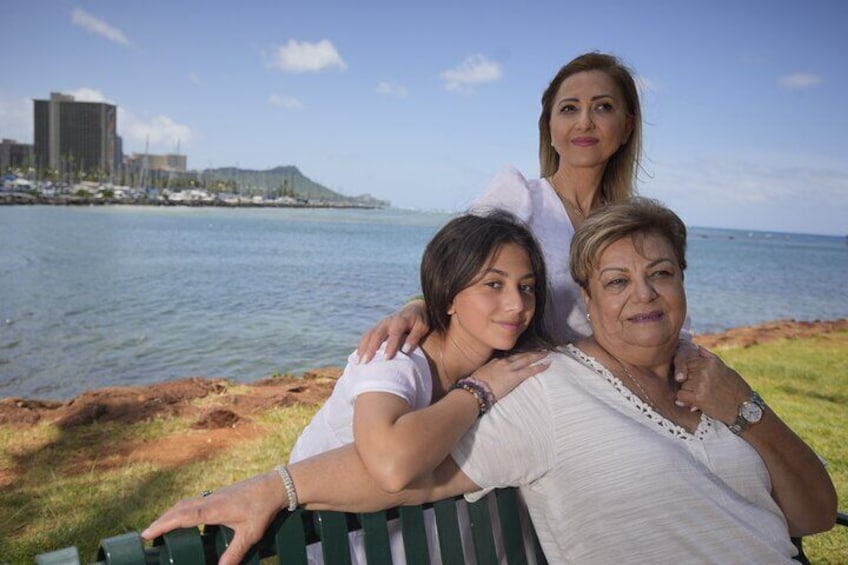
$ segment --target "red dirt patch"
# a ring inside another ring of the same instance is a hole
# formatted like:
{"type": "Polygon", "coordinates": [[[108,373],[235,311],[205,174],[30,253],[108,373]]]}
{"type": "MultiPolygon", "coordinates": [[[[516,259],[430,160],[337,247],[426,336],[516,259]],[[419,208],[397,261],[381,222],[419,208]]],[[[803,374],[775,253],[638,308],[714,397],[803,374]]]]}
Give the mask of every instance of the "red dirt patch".
{"type": "MultiPolygon", "coordinates": [[[[98,434],[92,434],[92,445],[80,450],[73,458],[61,461],[62,473],[89,473],[94,466],[101,469],[118,467],[135,462],[149,462],[162,469],[174,468],[191,462],[204,460],[238,442],[257,437],[263,433],[263,428],[252,421],[254,416],[275,407],[293,404],[321,405],[328,396],[341,372],[340,368],[327,368],[306,372],[302,378],[289,377],[266,379],[250,385],[236,385],[224,380],[192,378],[146,386],[110,387],[86,392],[67,402],[32,400],[17,398],[0,399],[0,426],[29,426],[44,420],[70,434],[95,430],[91,425],[106,422],[133,423],[159,417],[177,417],[188,418],[194,421],[190,428],[154,441],[110,441],[98,434]]],[[[0,468],[0,488],[11,486],[27,469],[33,455],[27,455],[10,468],[0,468]]]]}
{"type": "MultiPolygon", "coordinates": [[[[186,417],[194,420],[191,428],[155,441],[137,442],[125,441],[96,445],[74,460],[63,462],[63,472],[86,472],[94,465],[101,468],[123,465],[129,462],[151,462],[161,468],[170,468],[205,459],[239,441],[256,437],[263,433],[263,428],[253,422],[253,417],[272,408],[297,403],[319,406],[327,398],[341,372],[340,368],[324,368],[305,373],[302,378],[287,377],[267,379],[241,386],[219,379],[192,378],[144,386],[103,388],[86,392],[67,402],[10,398],[0,399],[0,425],[27,426],[46,420],[68,433],[88,429],[92,424],[106,422],[133,423],[157,417],[186,417]],[[96,462],[91,460],[91,451],[96,452],[96,462]]],[[[799,322],[793,320],[777,321],[750,327],[735,328],[721,333],[697,335],[695,342],[709,348],[744,347],[778,339],[789,339],[848,330],[848,318],[832,321],[799,322]]],[[[26,472],[26,461],[10,469],[0,469],[0,487],[13,485],[20,474],[26,472]]]]}
{"type": "Polygon", "coordinates": [[[829,321],[807,321],[781,320],[752,326],[733,328],[720,333],[696,335],[693,341],[707,348],[728,347],[749,347],[757,344],[780,339],[792,339],[848,330],[848,318],[829,321]]]}
{"type": "Polygon", "coordinates": [[[241,387],[222,379],[206,379],[197,377],[143,386],[110,387],[88,391],[66,402],[12,398],[0,399],[0,425],[35,424],[44,419],[64,430],[95,423],[116,422],[129,424],[158,417],[197,417],[199,422],[208,421],[199,427],[220,427],[221,422],[229,418],[231,423],[268,409],[293,403],[320,404],[326,399],[341,372],[340,368],[326,368],[306,372],[302,378],[288,377],[266,379],[241,387]],[[208,416],[216,410],[230,412],[230,416],[208,416]],[[200,399],[206,399],[201,408],[194,402],[200,399]]]}

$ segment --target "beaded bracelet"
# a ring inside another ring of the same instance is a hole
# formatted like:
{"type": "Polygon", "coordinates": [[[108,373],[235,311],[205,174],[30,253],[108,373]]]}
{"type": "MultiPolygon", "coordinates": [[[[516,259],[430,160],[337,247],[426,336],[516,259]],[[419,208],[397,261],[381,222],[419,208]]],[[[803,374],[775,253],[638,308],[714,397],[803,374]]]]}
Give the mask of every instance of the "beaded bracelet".
{"type": "Polygon", "coordinates": [[[487,384],[471,377],[467,377],[459,380],[453,385],[452,389],[459,389],[464,390],[472,394],[478,402],[479,411],[478,418],[489,411],[495,403],[495,397],[491,390],[487,384]]]}
{"type": "Polygon", "coordinates": [[[273,468],[279,475],[283,481],[288,499],[288,506],[287,508],[289,512],[294,512],[298,506],[298,498],[293,481],[285,465],[279,465],[273,468]]]}

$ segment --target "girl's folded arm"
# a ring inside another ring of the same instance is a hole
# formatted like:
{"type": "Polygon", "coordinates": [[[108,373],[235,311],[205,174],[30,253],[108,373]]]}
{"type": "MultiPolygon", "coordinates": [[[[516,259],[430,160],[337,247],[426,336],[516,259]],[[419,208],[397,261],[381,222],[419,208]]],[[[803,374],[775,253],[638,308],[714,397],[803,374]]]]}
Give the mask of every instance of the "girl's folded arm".
{"type": "Polygon", "coordinates": [[[413,410],[407,402],[394,394],[382,392],[369,392],[358,395],[355,402],[353,429],[355,446],[366,469],[380,487],[389,492],[397,492],[405,488],[423,474],[433,470],[446,458],[459,439],[474,423],[479,412],[479,406],[475,397],[464,390],[453,390],[437,402],[423,409],[413,410]]]}

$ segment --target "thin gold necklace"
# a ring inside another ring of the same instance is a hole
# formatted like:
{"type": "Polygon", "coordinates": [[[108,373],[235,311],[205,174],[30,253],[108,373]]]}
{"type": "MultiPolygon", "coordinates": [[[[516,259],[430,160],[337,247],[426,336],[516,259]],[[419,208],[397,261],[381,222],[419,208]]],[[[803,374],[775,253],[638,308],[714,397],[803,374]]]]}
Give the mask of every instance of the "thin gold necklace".
{"type": "Polygon", "coordinates": [[[443,386],[446,390],[456,382],[449,376],[444,360],[444,350],[445,342],[444,337],[440,341],[439,346],[437,367],[442,374],[440,380],[443,386]]]}
{"type": "Polygon", "coordinates": [[[652,408],[656,411],[656,405],[649,394],[647,392],[636,379],[626,365],[618,358],[607,350],[596,341],[597,345],[613,359],[614,359],[624,373],[636,387],[640,393],[644,396],[644,398],[652,408]]]}
{"type": "Polygon", "coordinates": [[[635,378],[631,372],[625,364],[617,358],[613,356],[615,360],[619,365],[627,376],[635,385],[639,391],[645,398],[650,406],[656,411],[656,405],[651,397],[635,378]]]}
{"type": "Polygon", "coordinates": [[[444,339],[440,340],[438,354],[439,352],[438,361],[438,366],[444,378],[448,378],[446,367],[444,361],[444,339]]]}
{"type": "Polygon", "coordinates": [[[471,365],[475,365],[475,361],[473,361],[465,351],[456,340],[453,335],[446,334],[451,341],[455,347],[460,353],[471,365]]]}
{"type": "Polygon", "coordinates": [[[586,214],[577,202],[572,202],[569,200],[557,190],[555,185],[553,181],[553,175],[546,178],[549,183],[557,196],[563,204],[566,210],[571,209],[576,215],[582,219],[585,219],[586,214]]]}
{"type": "Polygon", "coordinates": [[[452,335],[445,333],[440,341],[439,352],[439,357],[437,367],[440,365],[439,369],[443,374],[445,380],[446,378],[448,387],[453,385],[459,377],[455,380],[448,374],[444,360],[444,348],[446,339],[450,339],[454,346],[467,361],[473,366],[476,364],[469,356],[452,335]]]}

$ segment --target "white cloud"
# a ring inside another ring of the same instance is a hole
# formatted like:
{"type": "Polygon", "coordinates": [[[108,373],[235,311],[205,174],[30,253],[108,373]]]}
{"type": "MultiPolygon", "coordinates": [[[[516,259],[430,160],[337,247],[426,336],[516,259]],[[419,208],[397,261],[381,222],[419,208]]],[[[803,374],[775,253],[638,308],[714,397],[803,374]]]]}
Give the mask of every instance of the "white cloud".
{"type": "Polygon", "coordinates": [[[781,87],[796,90],[804,89],[816,86],[822,83],[822,79],[819,75],[812,73],[806,73],[801,72],[783,76],[779,78],[779,83],[781,87]]]}
{"type": "Polygon", "coordinates": [[[178,123],[166,116],[160,114],[151,119],[141,119],[128,110],[122,110],[118,109],[118,125],[119,133],[123,139],[123,145],[125,153],[137,152],[142,154],[147,146],[149,153],[174,153],[178,145],[183,153],[193,139],[193,133],[189,127],[178,123]]]}
{"type": "Polygon", "coordinates": [[[90,32],[104,37],[115,43],[126,46],[133,45],[121,30],[90,14],[79,8],[75,8],[72,13],[71,20],[73,24],[83,28],[90,32]]]}
{"type": "Polygon", "coordinates": [[[640,194],[660,199],[681,215],[689,225],[836,234],[844,232],[844,218],[848,216],[848,170],[839,163],[794,163],[774,157],[756,158],[746,159],[717,159],[705,158],[657,164],[654,177],[640,185],[640,194]]]}
{"type": "Polygon", "coordinates": [[[269,97],[268,101],[270,105],[290,109],[299,109],[303,108],[303,104],[296,98],[290,96],[280,95],[273,92],[269,97]]]}
{"type": "Polygon", "coordinates": [[[461,64],[454,68],[443,72],[440,76],[445,82],[445,88],[450,91],[469,92],[473,91],[473,85],[487,83],[496,81],[500,79],[502,75],[501,67],[497,62],[487,59],[484,55],[476,54],[465,59],[461,64]]]}
{"type": "Polygon", "coordinates": [[[74,96],[75,101],[88,102],[99,102],[111,104],[115,104],[115,102],[109,100],[98,90],[87,87],[83,87],[74,91],[64,92],[62,93],[74,96]]]}
{"type": "Polygon", "coordinates": [[[348,67],[332,43],[328,40],[322,40],[316,43],[301,42],[291,39],[285,46],[277,47],[272,59],[272,65],[285,72],[316,72],[332,67],[336,67],[343,71],[348,67]]]}
{"type": "MultiPolygon", "coordinates": [[[[125,153],[137,152],[142,153],[147,145],[150,153],[174,153],[178,144],[183,152],[194,137],[190,127],[179,123],[167,116],[161,114],[147,119],[139,117],[129,110],[118,105],[118,133],[122,138],[125,153]]],[[[76,101],[101,102],[117,105],[98,90],[87,87],[83,87],[73,91],[64,92],[73,96],[76,101]]]]}
{"type": "Polygon", "coordinates": [[[199,86],[203,84],[202,81],[197,73],[193,72],[189,72],[187,76],[188,80],[192,83],[199,86]]]}
{"type": "Polygon", "coordinates": [[[378,84],[375,90],[379,94],[387,96],[391,96],[400,98],[404,98],[408,96],[408,90],[406,86],[381,80],[378,84]]]}

